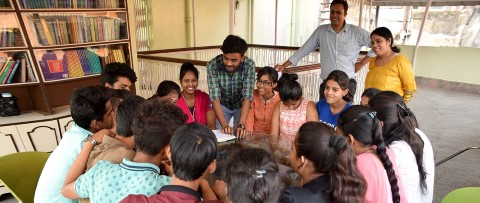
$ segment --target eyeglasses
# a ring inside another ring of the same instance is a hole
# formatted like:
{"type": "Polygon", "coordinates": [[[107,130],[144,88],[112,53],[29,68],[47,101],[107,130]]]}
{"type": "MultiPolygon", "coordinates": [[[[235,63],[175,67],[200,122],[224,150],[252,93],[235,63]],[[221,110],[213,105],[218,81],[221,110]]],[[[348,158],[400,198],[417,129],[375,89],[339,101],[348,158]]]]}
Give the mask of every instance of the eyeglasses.
{"type": "Polygon", "coordinates": [[[256,81],[257,85],[263,84],[261,85],[266,86],[272,86],[273,83],[271,81],[263,80],[265,81],[259,80],[256,81]]]}

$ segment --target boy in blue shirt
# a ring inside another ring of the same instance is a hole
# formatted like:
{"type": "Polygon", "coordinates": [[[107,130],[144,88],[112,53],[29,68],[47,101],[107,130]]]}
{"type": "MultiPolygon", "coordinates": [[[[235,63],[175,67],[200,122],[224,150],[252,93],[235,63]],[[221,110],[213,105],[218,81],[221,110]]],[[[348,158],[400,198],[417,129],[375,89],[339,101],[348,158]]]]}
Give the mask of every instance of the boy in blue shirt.
{"type": "Polygon", "coordinates": [[[132,128],[134,135],[136,150],[133,160],[124,159],[120,165],[103,160],[99,162],[83,175],[89,154],[95,145],[102,141],[103,136],[93,136],[92,139],[86,140],[84,147],[68,173],[61,193],[66,197],[71,199],[88,198],[93,202],[118,202],[130,194],[143,194],[149,196],[157,193],[162,186],[170,183],[170,177],[159,175],[160,171],[159,166],[165,154],[165,148],[168,144],[174,131],[186,121],[186,116],[181,109],[172,104],[156,100],[145,101],[139,108],[138,112],[134,117],[132,124],[132,128]]]}

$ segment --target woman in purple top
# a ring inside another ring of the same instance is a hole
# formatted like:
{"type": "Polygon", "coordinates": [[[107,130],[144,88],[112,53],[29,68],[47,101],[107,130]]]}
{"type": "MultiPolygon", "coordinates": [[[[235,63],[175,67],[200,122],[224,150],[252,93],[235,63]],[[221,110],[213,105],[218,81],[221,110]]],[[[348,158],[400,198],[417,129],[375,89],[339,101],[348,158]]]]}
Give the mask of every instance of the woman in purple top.
{"type": "Polygon", "coordinates": [[[211,129],[215,129],[215,115],[211,108],[210,100],[208,94],[197,89],[198,85],[198,81],[199,73],[192,63],[189,62],[182,64],[180,72],[180,83],[182,90],[181,94],[177,102],[177,106],[182,109],[184,113],[188,116],[187,123],[195,122],[200,123],[206,125],[211,129]]]}
{"type": "Polygon", "coordinates": [[[328,125],[333,128],[336,128],[338,118],[341,112],[342,112],[352,105],[350,102],[353,98],[355,91],[354,87],[349,87],[349,79],[346,73],[339,70],[335,70],[330,73],[326,79],[325,89],[324,92],[325,98],[318,101],[316,105],[320,121],[328,125]]]}

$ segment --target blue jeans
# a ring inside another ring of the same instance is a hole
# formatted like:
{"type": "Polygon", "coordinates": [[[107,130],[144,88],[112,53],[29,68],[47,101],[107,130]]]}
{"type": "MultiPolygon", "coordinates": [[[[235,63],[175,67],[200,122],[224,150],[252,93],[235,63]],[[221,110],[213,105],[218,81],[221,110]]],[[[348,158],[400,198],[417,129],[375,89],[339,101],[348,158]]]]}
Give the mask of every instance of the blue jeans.
{"type": "MultiPolygon", "coordinates": [[[[233,122],[234,126],[232,127],[235,129],[239,122],[240,115],[241,109],[241,108],[231,110],[228,108],[222,105],[221,106],[223,113],[224,117],[228,124],[229,124],[232,117],[233,117],[234,121],[233,122]]],[[[221,130],[222,128],[221,124],[220,123],[217,118],[216,123],[216,125],[217,129],[221,130]]]]}

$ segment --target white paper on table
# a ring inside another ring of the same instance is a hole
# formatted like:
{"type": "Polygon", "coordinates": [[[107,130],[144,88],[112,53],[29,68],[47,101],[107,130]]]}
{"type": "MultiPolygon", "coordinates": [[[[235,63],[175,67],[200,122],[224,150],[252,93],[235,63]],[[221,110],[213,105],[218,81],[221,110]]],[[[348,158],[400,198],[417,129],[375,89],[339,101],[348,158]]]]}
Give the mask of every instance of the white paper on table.
{"type": "Polygon", "coordinates": [[[221,130],[213,130],[214,133],[216,137],[218,142],[223,142],[231,140],[236,139],[236,137],[232,135],[226,134],[221,132],[221,130]]]}

